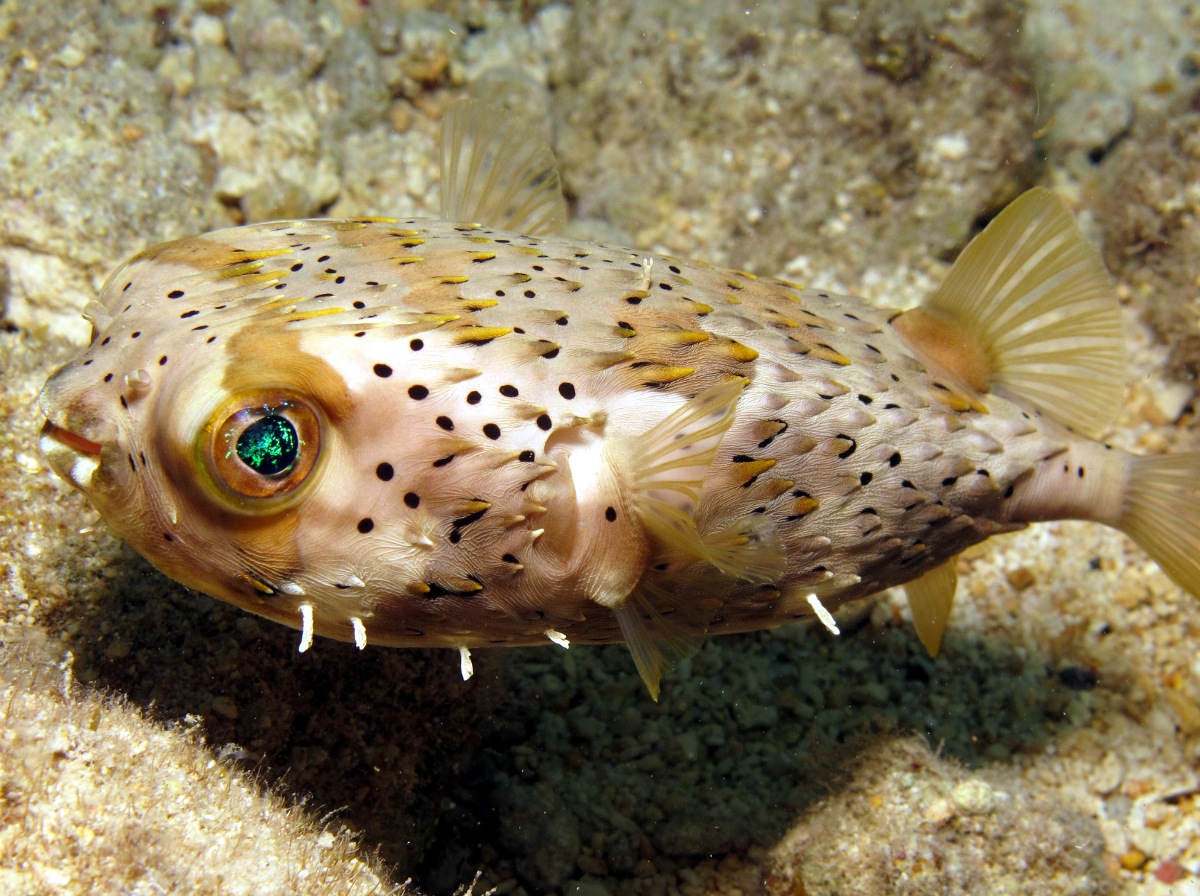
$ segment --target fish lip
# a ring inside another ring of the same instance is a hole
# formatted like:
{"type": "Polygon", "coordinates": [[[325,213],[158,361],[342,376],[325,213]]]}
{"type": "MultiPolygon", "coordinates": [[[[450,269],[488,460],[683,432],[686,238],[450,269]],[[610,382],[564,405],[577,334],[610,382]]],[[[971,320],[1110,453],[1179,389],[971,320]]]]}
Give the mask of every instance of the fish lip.
{"type": "Polygon", "coordinates": [[[42,440],[48,440],[76,454],[89,455],[99,459],[102,451],[102,445],[55,423],[51,420],[47,419],[43,426],[40,434],[42,440]]]}

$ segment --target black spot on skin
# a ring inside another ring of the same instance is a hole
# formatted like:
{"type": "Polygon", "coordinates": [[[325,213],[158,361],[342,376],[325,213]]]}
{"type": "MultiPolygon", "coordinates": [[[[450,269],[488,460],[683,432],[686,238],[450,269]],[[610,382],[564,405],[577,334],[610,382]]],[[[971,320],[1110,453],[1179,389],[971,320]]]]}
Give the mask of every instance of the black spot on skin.
{"type": "Polygon", "coordinates": [[[556,319],[555,323],[560,326],[567,326],[569,322],[568,317],[565,315],[556,319]]]}
{"type": "Polygon", "coordinates": [[[890,467],[896,467],[901,463],[902,459],[900,452],[894,452],[889,458],[888,462],[890,467]]]}
{"type": "Polygon", "coordinates": [[[120,398],[120,403],[124,409],[128,410],[128,402],[123,394],[120,398]]]}
{"type": "Polygon", "coordinates": [[[374,373],[381,378],[387,378],[391,376],[393,372],[392,368],[389,365],[378,363],[373,366],[374,373]]]}
{"type": "Polygon", "coordinates": [[[1077,468],[1077,477],[1081,479],[1084,478],[1085,473],[1084,468],[1081,466],[1077,468]]]}
{"type": "Polygon", "coordinates": [[[1007,498],[1011,498],[1014,492],[1014,485],[1010,484],[1005,491],[1003,497],[1007,499],[1007,498]]]}
{"type": "Polygon", "coordinates": [[[617,512],[614,507],[610,506],[605,509],[605,517],[608,522],[615,522],[617,518],[617,512]]]}
{"type": "Polygon", "coordinates": [[[518,397],[519,391],[515,386],[507,384],[499,387],[500,394],[506,397],[513,398],[518,397]]]}
{"type": "Polygon", "coordinates": [[[483,430],[484,434],[491,440],[498,440],[501,435],[501,429],[496,423],[488,423],[484,425],[483,430]]]}
{"type": "Polygon", "coordinates": [[[173,542],[174,540],[173,536],[169,533],[163,533],[164,539],[169,542],[173,542]]]}
{"type": "Polygon", "coordinates": [[[544,353],[541,357],[545,359],[552,359],[557,357],[560,351],[560,349],[556,347],[544,353]]]}
{"type": "Polygon", "coordinates": [[[449,535],[449,539],[450,543],[454,544],[458,544],[461,540],[462,536],[461,530],[457,529],[453,529],[449,535]]]}
{"type": "Polygon", "coordinates": [[[160,357],[158,362],[159,366],[163,366],[167,364],[168,360],[168,356],[164,356],[160,357]]]}
{"type": "Polygon", "coordinates": [[[471,391],[466,397],[467,404],[473,405],[478,404],[482,398],[481,394],[477,391],[471,391]]]}
{"type": "Polygon", "coordinates": [[[514,564],[519,564],[520,562],[518,558],[514,555],[510,553],[507,553],[502,556],[502,561],[507,563],[514,564]]]}
{"type": "MultiPolygon", "coordinates": [[[[167,293],[167,297],[170,299],[177,299],[182,298],[185,294],[183,290],[176,289],[167,293]]],[[[125,290],[129,288],[130,284],[126,284],[125,290]]]]}
{"type": "Polygon", "coordinates": [[[108,383],[113,379],[113,373],[107,373],[103,379],[103,382],[108,383]]]}
{"type": "Polygon", "coordinates": [[[906,479],[901,482],[901,487],[903,488],[915,490],[916,486],[909,480],[906,479]]]}
{"type": "Polygon", "coordinates": [[[413,492],[407,492],[404,496],[404,502],[409,508],[416,509],[420,504],[420,496],[413,492]]]}
{"type": "Polygon", "coordinates": [[[534,290],[530,290],[526,289],[523,294],[527,298],[535,298],[536,294],[534,290]]]}
{"type": "Polygon", "coordinates": [[[673,286],[670,284],[661,281],[658,285],[660,289],[665,291],[669,291],[673,290],[673,286]]]}
{"type": "Polygon", "coordinates": [[[379,479],[383,481],[390,481],[394,475],[394,468],[390,463],[382,462],[376,467],[376,474],[379,479]]]}
{"type": "Polygon", "coordinates": [[[428,388],[423,385],[412,385],[408,390],[408,394],[411,399],[420,401],[425,399],[429,394],[428,388]]]}
{"type": "Polygon", "coordinates": [[[472,524],[480,519],[488,512],[486,508],[472,513],[466,516],[453,520],[452,525],[454,529],[462,529],[472,524]]]}
{"type": "Polygon", "coordinates": [[[111,341],[111,337],[105,337],[102,341],[101,345],[104,346],[108,345],[111,341]]]}
{"type": "Polygon", "coordinates": [[[127,455],[127,459],[132,471],[136,473],[137,469],[135,461],[132,454],[127,455]]]}
{"type": "Polygon", "coordinates": [[[518,457],[518,461],[525,463],[534,463],[536,455],[534,451],[530,450],[525,450],[520,453],[518,457]]]}
{"type": "Polygon", "coordinates": [[[549,431],[552,427],[552,422],[550,417],[546,414],[541,414],[536,421],[538,428],[544,431],[549,431]]]}
{"type": "Polygon", "coordinates": [[[365,331],[358,331],[353,334],[353,336],[359,338],[365,336],[365,331]]]}
{"type": "Polygon", "coordinates": [[[432,465],[433,467],[438,468],[444,467],[451,463],[455,459],[455,455],[451,454],[439,459],[435,460],[432,465]]]}
{"type": "Polygon", "coordinates": [[[361,310],[365,308],[365,303],[361,301],[356,301],[351,304],[356,309],[361,310]]]}
{"type": "Polygon", "coordinates": [[[419,351],[423,349],[424,345],[423,339],[415,338],[410,341],[410,349],[413,351],[419,351]]]}
{"type": "Polygon", "coordinates": [[[183,313],[180,316],[181,319],[187,319],[195,316],[199,314],[198,310],[194,309],[183,313]]]}
{"type": "Polygon", "coordinates": [[[955,477],[947,477],[943,479],[941,483],[943,487],[949,487],[954,485],[957,481],[959,477],[953,476],[955,477]]]}
{"type": "Polygon", "coordinates": [[[871,482],[873,478],[873,474],[869,472],[863,472],[860,476],[860,482],[862,486],[866,486],[871,482]]]}
{"type": "Polygon", "coordinates": [[[300,271],[303,267],[303,262],[297,262],[290,267],[291,272],[296,272],[300,271]]]}
{"type": "Polygon", "coordinates": [[[990,472],[985,469],[976,469],[976,475],[990,478],[990,472]]]}
{"type": "Polygon", "coordinates": [[[858,394],[857,398],[862,404],[868,405],[872,404],[873,400],[871,397],[864,394],[858,394]]]}
{"type": "Polygon", "coordinates": [[[565,400],[573,400],[576,396],[576,391],[574,385],[569,382],[562,382],[558,388],[559,393],[565,400]]]}
{"type": "Polygon", "coordinates": [[[448,416],[440,415],[435,420],[436,424],[445,431],[453,431],[454,427],[454,423],[448,416]]]}
{"type": "Polygon", "coordinates": [[[849,447],[836,455],[841,459],[847,459],[854,454],[857,448],[856,440],[844,434],[839,434],[834,438],[849,442],[849,447]]]}
{"type": "Polygon", "coordinates": [[[368,518],[363,518],[358,522],[357,527],[358,531],[363,534],[366,534],[372,531],[374,527],[374,523],[372,519],[368,518]]]}
{"type": "Polygon", "coordinates": [[[625,301],[629,304],[635,306],[640,305],[642,298],[637,296],[626,297],[625,301]]]}

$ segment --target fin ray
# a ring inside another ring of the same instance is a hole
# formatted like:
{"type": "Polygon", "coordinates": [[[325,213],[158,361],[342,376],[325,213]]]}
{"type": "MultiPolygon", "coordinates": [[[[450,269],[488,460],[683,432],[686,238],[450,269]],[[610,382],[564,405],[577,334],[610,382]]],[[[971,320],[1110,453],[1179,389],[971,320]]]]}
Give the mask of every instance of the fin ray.
{"type": "Polygon", "coordinates": [[[472,99],[462,99],[450,104],[443,117],[441,214],[446,220],[478,223],[523,233],[545,235],[560,231],[565,225],[567,217],[558,169],[551,149],[531,127],[502,108],[472,99]]]}
{"type": "Polygon", "coordinates": [[[917,312],[908,312],[895,319],[898,331],[918,353],[944,363],[954,373],[970,368],[964,379],[979,390],[996,392],[1040,411],[1088,436],[1098,435],[1116,418],[1124,393],[1124,343],[1119,307],[1107,272],[1096,248],[1085,239],[1064,201],[1050,190],[1034,187],[1010,204],[964,249],[946,279],[917,312]],[[945,349],[945,335],[953,330],[962,342],[960,348],[945,349]]]}
{"type": "Polygon", "coordinates": [[[1195,596],[1200,597],[1200,451],[1168,456],[1131,457],[1128,483],[1118,527],[1142,547],[1177,584],[1195,596]]]}

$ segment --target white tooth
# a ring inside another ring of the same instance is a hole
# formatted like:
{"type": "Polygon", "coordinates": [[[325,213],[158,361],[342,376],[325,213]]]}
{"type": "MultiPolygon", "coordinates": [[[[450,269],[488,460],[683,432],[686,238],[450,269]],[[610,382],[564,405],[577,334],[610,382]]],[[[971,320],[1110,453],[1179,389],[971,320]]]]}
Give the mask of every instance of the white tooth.
{"type": "Polygon", "coordinates": [[[281,589],[284,593],[295,596],[300,596],[305,593],[304,589],[296,582],[287,582],[281,585],[281,589]]]}
{"type": "Polygon", "coordinates": [[[545,634],[549,640],[555,644],[564,648],[565,649],[569,649],[570,643],[567,637],[562,633],[552,629],[545,631],[545,634]]]}
{"type": "Polygon", "coordinates": [[[832,615],[823,605],[815,593],[808,595],[807,600],[822,624],[835,636],[841,633],[832,615]]]}
{"type": "Polygon", "coordinates": [[[313,642],[314,632],[314,610],[312,605],[306,603],[299,606],[302,622],[301,638],[298,650],[301,653],[306,652],[311,646],[313,642]]]}
{"type": "Polygon", "coordinates": [[[464,681],[469,680],[473,675],[474,670],[469,648],[465,646],[459,646],[460,658],[460,670],[464,681]]]}
{"type": "Polygon", "coordinates": [[[85,490],[91,485],[91,481],[99,466],[99,460],[92,455],[80,455],[73,461],[69,475],[72,483],[77,487],[85,490]]]}
{"type": "Polygon", "coordinates": [[[361,650],[367,646],[367,634],[365,626],[362,620],[358,617],[351,617],[351,623],[353,630],[354,638],[354,642],[357,648],[361,650]]]}
{"type": "Polygon", "coordinates": [[[347,585],[354,588],[360,588],[365,587],[365,583],[362,579],[355,575],[350,575],[347,579],[345,583],[347,585]]]}

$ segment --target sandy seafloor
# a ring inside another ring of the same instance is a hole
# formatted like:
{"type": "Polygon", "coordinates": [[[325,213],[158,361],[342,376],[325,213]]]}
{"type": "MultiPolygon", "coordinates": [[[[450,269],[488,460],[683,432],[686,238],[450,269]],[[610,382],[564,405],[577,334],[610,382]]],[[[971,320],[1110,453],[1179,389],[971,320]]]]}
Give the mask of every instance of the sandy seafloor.
{"type": "Polygon", "coordinates": [[[1200,10],[1181,3],[1042,2],[734,4],[710,0],[594,4],[285,0],[62,3],[0,2],[0,293],[3,297],[0,567],[0,893],[449,893],[478,877],[473,892],[603,894],[1200,893],[1200,609],[1121,534],[1078,523],[1048,524],[974,548],[960,560],[960,594],[941,656],[924,656],[897,594],[843,609],[841,637],[807,625],[714,640],[669,675],[658,705],[647,699],[623,647],[476,652],[477,676],[463,684],[452,652],[389,651],[322,642],[300,656],[295,634],[173,585],[101,528],[83,499],[52,477],[38,456],[36,391],[88,332],[77,315],[119,258],[162,239],[279,215],[429,213],[436,208],[436,132],[441,109],[464,91],[495,82],[547,121],[581,234],[791,278],[897,305],[917,302],[979,223],[1035,182],[1060,189],[1104,248],[1126,311],[1131,352],[1127,407],[1109,440],[1142,453],[1200,448],[1194,412],[1200,243],[1200,10]]]}

